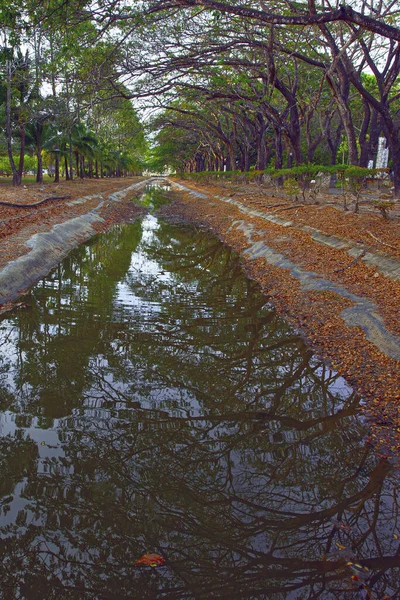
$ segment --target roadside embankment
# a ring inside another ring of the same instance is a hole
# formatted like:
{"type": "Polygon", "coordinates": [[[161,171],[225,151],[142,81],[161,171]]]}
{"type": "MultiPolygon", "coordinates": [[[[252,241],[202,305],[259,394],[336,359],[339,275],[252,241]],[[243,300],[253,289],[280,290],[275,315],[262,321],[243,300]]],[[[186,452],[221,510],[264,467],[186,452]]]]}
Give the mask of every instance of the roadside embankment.
{"type": "Polygon", "coordinates": [[[12,302],[22,295],[25,290],[44,276],[75,247],[119,221],[134,218],[143,212],[141,208],[127,201],[141,192],[147,181],[143,180],[130,182],[120,180],[113,184],[109,182],[92,186],[86,191],[96,191],[82,196],[78,196],[85,188],[81,186],[69,187],[72,193],[67,201],[57,201],[47,205],[39,204],[38,208],[32,207],[32,195],[24,194],[18,207],[16,202],[9,206],[3,206],[0,224],[0,314],[10,308],[12,302]]]}

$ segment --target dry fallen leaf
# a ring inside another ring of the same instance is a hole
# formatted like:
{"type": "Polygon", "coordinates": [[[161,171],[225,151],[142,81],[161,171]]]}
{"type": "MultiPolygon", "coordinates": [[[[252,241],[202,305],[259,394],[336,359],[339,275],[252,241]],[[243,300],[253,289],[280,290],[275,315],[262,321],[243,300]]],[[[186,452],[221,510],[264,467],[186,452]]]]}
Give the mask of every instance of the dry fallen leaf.
{"type": "Polygon", "coordinates": [[[148,566],[153,568],[162,566],[166,563],[162,556],[158,555],[159,554],[147,553],[149,554],[145,554],[134,563],[134,565],[139,566],[148,566]]]}
{"type": "Polygon", "coordinates": [[[347,549],[346,548],[346,547],[337,542],[336,541],[336,546],[341,550],[347,549]]]}

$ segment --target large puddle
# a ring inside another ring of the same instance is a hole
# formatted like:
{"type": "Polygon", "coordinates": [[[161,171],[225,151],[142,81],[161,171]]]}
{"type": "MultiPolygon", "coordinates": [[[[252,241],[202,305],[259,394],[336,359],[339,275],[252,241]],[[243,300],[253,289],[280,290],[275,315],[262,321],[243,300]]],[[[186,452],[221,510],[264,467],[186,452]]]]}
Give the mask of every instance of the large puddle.
{"type": "MultiPolygon", "coordinates": [[[[83,599],[311,599],[400,598],[399,477],[384,461],[379,462],[365,443],[365,432],[356,415],[359,400],[338,375],[316,359],[300,339],[276,313],[254,283],[244,278],[238,257],[206,232],[165,223],[150,215],[139,222],[116,227],[73,252],[23,299],[27,306],[0,320],[0,455],[2,598],[83,599]],[[147,552],[161,556],[166,564],[156,567],[134,565],[147,552]]],[[[154,203],[160,191],[150,189],[143,202],[154,203]]]]}

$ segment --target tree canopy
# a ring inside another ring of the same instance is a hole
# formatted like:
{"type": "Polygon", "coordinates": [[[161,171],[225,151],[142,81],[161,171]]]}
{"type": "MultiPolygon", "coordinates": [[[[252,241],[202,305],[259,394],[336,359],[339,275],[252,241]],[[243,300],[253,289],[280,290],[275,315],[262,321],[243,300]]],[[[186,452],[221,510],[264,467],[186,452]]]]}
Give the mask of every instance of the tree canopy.
{"type": "MultiPolygon", "coordinates": [[[[23,157],[27,125],[36,128],[36,151],[39,159],[42,147],[39,137],[53,127],[53,148],[48,152],[61,162],[68,177],[104,172],[105,164],[115,175],[128,169],[116,166],[118,152],[138,171],[146,153],[145,127],[153,140],[152,168],[189,170],[264,169],[271,163],[278,168],[317,161],[332,165],[339,160],[338,150],[349,164],[365,167],[376,161],[379,137],[386,138],[396,194],[400,195],[400,85],[400,14],[396,0],[336,2],[294,2],[287,0],[236,2],[205,0],[103,0],[98,2],[49,0],[38,9],[28,1],[23,9],[15,3],[1,2],[3,131],[11,164],[15,153],[23,157]],[[78,148],[71,140],[79,125],[90,129],[97,138],[96,150],[81,152],[78,162],[73,160],[78,148]],[[36,97],[20,96],[22,71],[16,58],[18,52],[26,52],[25,89],[31,85],[36,97]]],[[[20,178],[21,160],[12,167],[16,184],[20,178]]]]}

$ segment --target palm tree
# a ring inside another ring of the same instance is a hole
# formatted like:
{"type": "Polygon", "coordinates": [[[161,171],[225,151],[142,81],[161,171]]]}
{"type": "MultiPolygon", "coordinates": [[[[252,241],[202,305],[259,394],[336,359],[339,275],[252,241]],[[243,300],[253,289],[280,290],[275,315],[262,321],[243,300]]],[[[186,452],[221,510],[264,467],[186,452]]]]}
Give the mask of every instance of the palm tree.
{"type": "Polygon", "coordinates": [[[5,82],[6,100],[5,104],[7,148],[10,164],[13,175],[13,185],[21,185],[24,162],[26,131],[26,125],[28,121],[32,103],[38,97],[38,90],[34,83],[31,70],[32,64],[27,50],[25,56],[22,52],[21,48],[2,49],[6,66],[6,77],[5,82]],[[19,166],[15,164],[13,156],[13,140],[18,137],[20,141],[19,158],[19,166]]]}
{"type": "Polygon", "coordinates": [[[95,157],[96,148],[98,147],[99,141],[95,133],[88,128],[84,123],[78,122],[71,128],[71,136],[73,151],[75,155],[76,163],[76,173],[80,178],[84,178],[85,168],[85,158],[89,158],[89,176],[92,177],[92,162],[95,157]]]}
{"type": "Polygon", "coordinates": [[[26,126],[26,145],[36,152],[37,160],[37,167],[36,182],[42,184],[43,180],[42,151],[45,150],[52,152],[54,148],[55,136],[54,127],[48,122],[49,116],[46,112],[41,112],[36,115],[34,121],[30,123],[26,126]]]}

